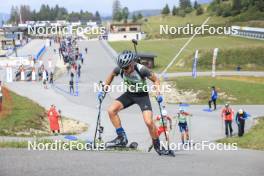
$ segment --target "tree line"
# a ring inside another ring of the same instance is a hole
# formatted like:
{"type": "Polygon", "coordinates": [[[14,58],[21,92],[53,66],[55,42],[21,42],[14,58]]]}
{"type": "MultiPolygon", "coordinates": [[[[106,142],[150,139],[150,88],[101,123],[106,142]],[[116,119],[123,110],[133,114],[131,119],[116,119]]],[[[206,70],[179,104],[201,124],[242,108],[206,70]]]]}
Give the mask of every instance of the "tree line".
{"type": "MultiPolygon", "coordinates": [[[[127,23],[129,18],[130,13],[128,7],[123,7],[122,9],[121,2],[119,0],[115,0],[113,1],[112,12],[112,20],[115,21],[119,22],[124,21],[122,22],[127,23]]],[[[136,13],[138,14],[133,13],[132,16],[132,22],[137,22],[137,21],[142,19],[143,17],[144,16],[140,13],[136,13]]]]}
{"type": "Polygon", "coordinates": [[[79,21],[89,21],[91,20],[101,22],[101,17],[98,11],[95,12],[95,14],[91,13],[90,12],[81,10],[80,12],[73,12],[69,13],[66,8],[56,5],[55,7],[51,7],[48,5],[42,4],[39,10],[40,11],[32,10],[31,10],[29,5],[13,6],[11,8],[9,23],[18,24],[21,22],[30,21],[48,21],[63,20],[72,21],[70,22],[79,21]]]}
{"type": "Polygon", "coordinates": [[[213,0],[213,2],[209,5],[208,9],[218,16],[228,17],[229,16],[234,16],[250,11],[249,15],[252,15],[252,13],[263,12],[264,12],[264,0],[213,0]]]}
{"type": "Polygon", "coordinates": [[[200,15],[204,13],[204,9],[196,0],[193,5],[190,0],[179,0],[179,7],[176,7],[175,4],[171,10],[168,5],[167,3],[163,9],[162,8],[161,14],[166,16],[167,15],[179,16],[183,17],[187,16],[185,15],[194,11],[196,11],[196,15],[200,15]]]}

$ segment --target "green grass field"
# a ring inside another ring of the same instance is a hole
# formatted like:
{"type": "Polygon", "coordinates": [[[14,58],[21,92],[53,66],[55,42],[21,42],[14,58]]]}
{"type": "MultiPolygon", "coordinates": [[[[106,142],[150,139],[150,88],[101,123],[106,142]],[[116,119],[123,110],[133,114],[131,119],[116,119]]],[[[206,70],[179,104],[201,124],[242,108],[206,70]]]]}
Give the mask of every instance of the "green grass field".
{"type": "Polygon", "coordinates": [[[181,26],[183,27],[187,25],[185,24],[192,24],[195,26],[200,26],[210,15],[210,20],[206,23],[212,26],[227,26],[236,25],[243,26],[260,27],[264,27],[264,23],[261,19],[261,15],[263,15],[263,11],[262,13],[258,12],[257,13],[251,12],[249,11],[238,16],[232,17],[226,17],[216,16],[209,13],[211,12],[207,12],[208,4],[203,4],[204,12],[204,14],[197,16],[195,10],[184,17],[176,16],[168,15],[170,16],[164,16],[162,15],[147,17],[147,21],[143,20],[141,21],[143,25],[142,26],[142,31],[143,31],[148,34],[147,37],[149,39],[165,38],[174,37],[172,38],[179,37],[183,37],[181,36],[172,36],[160,35],[160,25],[177,26],[177,27],[181,26]],[[243,20],[241,22],[241,19],[245,19],[243,20]]]}
{"type": "MultiPolygon", "coordinates": [[[[193,39],[193,40],[185,49],[177,59],[173,66],[167,72],[184,71],[191,71],[192,67],[191,66],[191,62],[194,55],[195,50],[198,49],[202,52],[211,52],[213,55],[213,49],[217,47],[221,50],[219,50],[219,55],[227,49],[243,48],[249,48],[247,49],[258,47],[263,47],[264,42],[262,41],[235,37],[223,36],[213,36],[209,37],[197,37],[193,39]]],[[[138,50],[140,52],[150,52],[155,54],[158,56],[155,60],[156,66],[154,70],[157,71],[162,71],[169,63],[188,39],[186,38],[179,38],[177,39],[151,40],[145,40],[139,41],[138,50]]],[[[108,42],[117,52],[121,52],[123,50],[128,49],[133,50],[133,46],[131,42],[108,42]]],[[[200,71],[208,70],[211,65],[211,61],[209,65],[210,66],[206,65],[202,66],[200,71]]],[[[246,59],[250,62],[254,63],[255,59],[254,55],[250,56],[246,59]]],[[[218,69],[220,70],[233,69],[224,67],[218,69]]],[[[257,69],[260,70],[264,70],[264,67],[258,66],[257,69]]],[[[255,70],[255,67],[252,68],[248,67],[248,70],[255,70]]],[[[234,62],[240,58],[233,58],[234,62]]],[[[260,62],[264,63],[264,58],[260,62]]],[[[235,65],[237,63],[230,63],[235,65]]],[[[242,68],[245,66],[241,64],[242,68]]],[[[252,54],[258,54],[257,52],[252,54]]],[[[235,54],[234,57],[238,57],[235,54]]]]}
{"type": "Polygon", "coordinates": [[[177,77],[172,80],[171,84],[179,90],[188,91],[192,90],[196,92],[200,91],[197,97],[200,101],[196,104],[207,104],[210,97],[211,86],[216,86],[219,95],[218,104],[223,104],[227,103],[236,104],[264,104],[264,78],[246,77],[218,77],[214,78],[208,77],[198,77],[196,80],[191,77],[177,77]]]}
{"type": "Polygon", "coordinates": [[[243,137],[239,137],[225,138],[217,141],[217,142],[222,143],[227,143],[225,144],[232,143],[237,143],[238,145],[238,147],[250,149],[260,150],[264,150],[264,117],[262,117],[258,119],[258,124],[253,127],[246,133],[245,133],[243,137]]]}
{"type": "MultiPolygon", "coordinates": [[[[228,48],[223,48],[219,50],[219,54],[218,55],[216,64],[217,70],[235,70],[239,65],[243,71],[259,71],[259,70],[263,71],[264,69],[264,47],[258,46],[255,47],[239,47],[230,49],[228,48]]],[[[199,58],[197,68],[200,71],[210,71],[212,68],[212,57],[213,53],[212,50],[208,49],[203,49],[205,50],[200,50],[199,54],[199,58]]],[[[175,69],[179,69],[179,70],[187,68],[189,68],[185,70],[191,71],[193,60],[186,57],[185,59],[181,59],[176,67],[174,66],[175,69]]]]}
{"type": "MultiPolygon", "coordinates": [[[[264,63],[263,54],[264,42],[259,40],[254,40],[243,38],[234,37],[219,35],[208,36],[208,34],[201,36],[196,36],[180,55],[172,66],[167,72],[184,71],[192,71],[192,60],[195,50],[199,49],[200,62],[198,64],[198,71],[204,71],[211,70],[211,60],[214,48],[219,48],[219,59],[217,62],[217,70],[235,70],[238,65],[244,70],[264,70],[264,63]]],[[[200,26],[210,15],[210,20],[206,23],[212,26],[228,26],[235,25],[236,21],[232,21],[233,17],[223,18],[225,17],[211,16],[206,10],[209,5],[203,5],[205,12],[203,15],[197,16],[194,11],[184,17],[176,16],[163,16],[161,15],[148,17],[141,21],[142,23],[142,29],[147,35],[147,40],[140,41],[138,47],[139,52],[149,52],[157,54],[155,71],[162,71],[169,63],[179,51],[188,39],[191,36],[176,36],[178,37],[160,35],[160,25],[167,25],[173,27],[185,26],[188,24],[192,24],[195,26],[200,26]]],[[[110,44],[115,50],[119,52],[125,49],[133,50],[133,45],[129,42],[110,42],[110,44]]],[[[257,26],[262,23],[262,21],[249,21],[248,25],[257,26]]],[[[244,25],[248,22],[239,22],[240,25],[244,25]]]]}
{"type": "MultiPolygon", "coordinates": [[[[209,16],[208,12],[203,14],[204,15],[197,16],[194,10],[192,13],[188,14],[184,17],[176,16],[161,16],[163,15],[156,16],[152,16],[147,18],[147,22],[143,22],[142,28],[142,32],[143,31],[148,34],[147,38],[151,39],[158,38],[166,38],[169,36],[160,35],[160,25],[167,25],[173,27],[177,26],[177,27],[181,26],[183,27],[187,25],[185,24],[192,24],[196,26],[200,26],[209,16]]],[[[226,18],[214,16],[212,16],[207,23],[207,24],[212,25],[226,25],[230,19],[231,18],[226,18]]]]}
{"type": "Polygon", "coordinates": [[[43,123],[45,116],[44,115],[45,109],[41,107],[37,104],[30,100],[24,97],[18,95],[12,92],[5,89],[4,94],[4,110],[0,115],[0,135],[14,135],[18,132],[27,131],[31,128],[31,129],[40,130],[44,130],[46,127],[43,123]]]}

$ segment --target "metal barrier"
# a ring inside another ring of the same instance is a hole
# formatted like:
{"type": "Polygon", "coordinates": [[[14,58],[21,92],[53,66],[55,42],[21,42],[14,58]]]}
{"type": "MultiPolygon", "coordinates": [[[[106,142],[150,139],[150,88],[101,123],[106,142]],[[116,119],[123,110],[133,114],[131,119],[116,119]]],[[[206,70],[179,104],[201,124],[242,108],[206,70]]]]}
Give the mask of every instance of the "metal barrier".
{"type": "Polygon", "coordinates": [[[38,59],[39,61],[39,58],[43,55],[46,50],[46,46],[44,45],[41,49],[36,55],[34,59],[37,61],[38,59]]]}

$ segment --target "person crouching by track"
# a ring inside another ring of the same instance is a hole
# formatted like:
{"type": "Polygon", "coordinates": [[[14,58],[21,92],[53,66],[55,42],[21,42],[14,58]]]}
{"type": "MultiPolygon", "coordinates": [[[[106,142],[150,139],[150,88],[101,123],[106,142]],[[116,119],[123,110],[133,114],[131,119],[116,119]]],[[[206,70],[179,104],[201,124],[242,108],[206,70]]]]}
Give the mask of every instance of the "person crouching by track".
{"type": "Polygon", "coordinates": [[[192,115],[184,111],[185,110],[181,107],[180,106],[179,113],[177,115],[179,129],[181,134],[181,140],[183,145],[187,143],[185,143],[185,137],[188,145],[189,142],[190,144],[189,137],[189,131],[187,122],[187,118],[191,116],[192,116],[192,115]]]}
{"type": "Polygon", "coordinates": [[[225,106],[222,111],[221,115],[225,123],[225,133],[226,137],[231,136],[232,136],[233,131],[232,124],[234,113],[233,109],[231,108],[229,104],[225,104],[225,106]]]}
{"type": "MultiPolygon", "coordinates": [[[[173,151],[161,149],[160,142],[156,127],[152,117],[153,117],[152,108],[151,104],[148,90],[144,90],[147,88],[146,77],[154,83],[155,87],[157,101],[160,103],[164,100],[160,93],[160,82],[158,78],[154,73],[144,66],[136,62],[137,57],[134,52],[125,50],[117,56],[117,66],[107,78],[105,82],[105,87],[108,88],[111,83],[116,76],[120,75],[122,78],[127,88],[126,92],[124,93],[112,103],[108,109],[108,113],[111,121],[116,130],[117,137],[111,141],[106,143],[107,146],[119,147],[125,147],[128,143],[128,141],[126,133],[122,126],[120,118],[118,114],[120,111],[129,107],[134,104],[137,104],[140,108],[142,112],[143,118],[145,123],[148,128],[153,144],[155,151],[160,155],[167,155],[173,153],[173,151]]],[[[100,100],[104,98],[104,92],[99,90],[98,95],[98,99],[100,100]]]]}
{"type": "Polygon", "coordinates": [[[246,120],[247,120],[249,116],[243,109],[239,109],[236,115],[235,120],[238,126],[238,136],[241,137],[244,135],[245,121],[246,120]]]}

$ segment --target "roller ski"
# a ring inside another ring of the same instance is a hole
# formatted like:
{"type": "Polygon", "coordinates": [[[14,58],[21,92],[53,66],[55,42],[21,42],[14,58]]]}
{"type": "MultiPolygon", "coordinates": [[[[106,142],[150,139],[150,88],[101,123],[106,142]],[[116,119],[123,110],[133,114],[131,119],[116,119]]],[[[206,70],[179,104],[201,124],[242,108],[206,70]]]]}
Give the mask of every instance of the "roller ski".
{"type": "Polygon", "coordinates": [[[170,148],[166,149],[165,148],[160,146],[160,140],[158,139],[154,140],[153,139],[153,144],[150,146],[148,151],[150,152],[153,147],[154,149],[158,154],[158,155],[163,156],[168,156],[175,157],[175,155],[174,151],[169,149],[170,148]]]}
{"type": "Polygon", "coordinates": [[[105,145],[106,149],[119,150],[126,149],[133,150],[137,150],[138,147],[138,143],[136,142],[131,142],[129,145],[128,142],[127,138],[125,134],[126,133],[121,133],[123,134],[118,135],[116,138],[111,141],[105,143],[105,145]]]}

